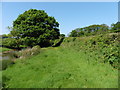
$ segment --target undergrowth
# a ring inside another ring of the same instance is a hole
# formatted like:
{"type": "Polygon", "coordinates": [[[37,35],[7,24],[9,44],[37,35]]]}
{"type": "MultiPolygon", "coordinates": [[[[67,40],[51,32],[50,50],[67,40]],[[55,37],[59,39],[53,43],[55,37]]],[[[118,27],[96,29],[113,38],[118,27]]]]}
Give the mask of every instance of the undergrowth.
{"type": "Polygon", "coordinates": [[[76,50],[78,51],[80,50],[86,52],[84,53],[94,54],[92,55],[91,56],[91,57],[95,57],[100,59],[99,63],[100,62],[105,63],[109,63],[111,65],[115,68],[120,69],[119,65],[120,59],[119,52],[120,54],[119,49],[120,49],[119,42],[120,42],[119,33],[115,33],[113,34],[109,34],[111,35],[105,34],[104,34],[93,36],[78,38],[80,37],[69,37],[65,39],[62,45],[62,46],[66,48],[67,47],[71,48],[71,47],[76,50]]]}

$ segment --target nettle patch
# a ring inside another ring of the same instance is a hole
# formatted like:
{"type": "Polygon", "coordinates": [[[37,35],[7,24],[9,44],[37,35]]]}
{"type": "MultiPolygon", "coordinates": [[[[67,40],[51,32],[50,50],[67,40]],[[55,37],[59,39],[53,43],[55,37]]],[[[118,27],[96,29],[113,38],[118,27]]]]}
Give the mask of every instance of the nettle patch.
{"type": "MultiPolygon", "coordinates": [[[[94,48],[91,50],[95,50],[95,52],[96,52],[98,57],[101,58],[101,62],[107,63],[111,64],[114,68],[119,68],[119,66],[118,65],[120,56],[119,55],[119,39],[117,33],[116,35],[112,34],[114,35],[100,35],[95,38],[93,38],[87,42],[89,44],[85,44],[89,47],[90,45],[90,48],[94,48]]],[[[89,51],[89,48],[88,49],[89,51]]]]}
{"type": "Polygon", "coordinates": [[[119,69],[119,67],[118,63],[120,62],[119,49],[120,48],[119,45],[119,41],[120,41],[118,37],[119,36],[116,32],[116,34],[112,33],[114,34],[103,34],[94,36],[86,37],[71,37],[65,38],[65,39],[62,45],[64,47],[74,47],[75,50],[80,51],[84,51],[86,53],[90,53],[90,56],[93,57],[98,58],[97,61],[103,63],[108,63],[114,67],[115,68],[119,69]]]}

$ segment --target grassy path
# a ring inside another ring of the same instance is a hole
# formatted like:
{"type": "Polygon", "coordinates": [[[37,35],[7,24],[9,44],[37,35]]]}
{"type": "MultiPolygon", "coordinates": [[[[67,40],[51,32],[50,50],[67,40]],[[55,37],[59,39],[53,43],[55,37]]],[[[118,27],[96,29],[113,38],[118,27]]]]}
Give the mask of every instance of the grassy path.
{"type": "Polygon", "coordinates": [[[13,66],[4,71],[3,70],[3,74],[4,78],[9,78],[7,79],[6,80],[6,87],[15,88],[48,88],[46,87],[53,88],[114,88],[118,87],[118,74],[117,70],[114,70],[110,65],[106,64],[101,64],[92,60],[96,59],[93,57],[89,57],[89,55],[84,53],[83,51],[79,51],[79,52],[72,49],[66,48],[67,49],[63,48],[59,47],[60,48],[51,48],[42,50],[40,54],[36,56],[30,58],[26,60],[18,60],[18,62],[13,66]]]}

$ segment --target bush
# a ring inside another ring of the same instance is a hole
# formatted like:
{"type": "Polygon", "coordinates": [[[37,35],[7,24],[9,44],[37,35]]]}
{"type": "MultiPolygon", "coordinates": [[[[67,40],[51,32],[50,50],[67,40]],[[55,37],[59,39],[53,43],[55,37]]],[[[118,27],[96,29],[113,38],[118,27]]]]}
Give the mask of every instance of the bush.
{"type": "Polygon", "coordinates": [[[40,51],[41,47],[38,45],[34,46],[31,50],[31,55],[35,55],[41,52],[40,51]]]}
{"type": "Polygon", "coordinates": [[[60,34],[60,38],[61,37],[65,38],[65,34],[60,34]]]}
{"type": "Polygon", "coordinates": [[[101,57],[105,58],[101,60],[104,60],[101,62],[107,63],[107,62],[113,66],[115,68],[120,68],[118,66],[119,58],[120,60],[119,51],[119,39],[117,34],[112,34],[114,35],[105,35],[101,37],[100,35],[95,39],[91,39],[96,41],[95,42],[99,43],[96,45],[98,47],[97,50],[98,51],[101,53],[100,56],[101,57]]]}
{"type": "Polygon", "coordinates": [[[74,47],[74,49],[79,50],[77,51],[82,50],[91,54],[91,51],[93,55],[91,55],[97,57],[95,58],[100,58],[96,60],[100,60],[97,62],[108,63],[115,68],[119,69],[117,68],[119,68],[120,57],[119,52],[120,54],[119,47],[120,49],[119,42],[120,41],[118,37],[119,37],[119,34],[114,34],[116,33],[111,34],[107,33],[109,34],[102,34],[98,35],[91,37],[93,36],[87,37],[82,37],[80,38],[72,37],[65,38],[64,42],[62,46],[64,46],[65,48],[65,46],[69,47],[70,46],[74,47]],[[74,40],[75,38],[76,38],[75,43],[74,40]]]}
{"type": "Polygon", "coordinates": [[[20,48],[20,44],[22,41],[18,39],[18,40],[14,38],[6,38],[2,40],[2,44],[3,46],[8,48],[19,49],[20,48]]]}
{"type": "Polygon", "coordinates": [[[20,58],[24,58],[28,57],[32,55],[38,55],[36,54],[40,53],[40,49],[41,49],[39,45],[38,45],[36,46],[35,46],[31,48],[29,47],[18,52],[18,56],[19,54],[20,58]]]}
{"type": "Polygon", "coordinates": [[[75,41],[76,39],[76,37],[74,37],[73,36],[72,41],[75,41]]]}

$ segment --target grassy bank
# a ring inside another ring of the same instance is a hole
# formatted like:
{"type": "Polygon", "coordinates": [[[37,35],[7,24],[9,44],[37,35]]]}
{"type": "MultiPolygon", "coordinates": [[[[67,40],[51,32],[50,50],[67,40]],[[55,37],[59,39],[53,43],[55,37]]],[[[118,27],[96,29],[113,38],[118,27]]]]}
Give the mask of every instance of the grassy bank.
{"type": "Polygon", "coordinates": [[[0,48],[0,52],[2,52],[11,50],[12,49],[1,47],[0,48]]]}
{"type": "MultiPolygon", "coordinates": [[[[117,88],[118,86],[118,71],[116,68],[112,67],[110,63],[105,62],[103,61],[107,58],[103,55],[103,53],[107,54],[106,49],[109,50],[109,53],[113,53],[112,52],[110,48],[113,47],[116,51],[117,40],[114,42],[110,41],[113,42],[105,47],[105,44],[100,43],[96,40],[98,40],[99,36],[98,35],[98,39],[96,35],[96,37],[92,37],[72,38],[65,38],[65,39],[60,47],[50,48],[42,48],[39,54],[34,56],[23,59],[19,59],[15,61],[17,63],[3,71],[3,84],[8,88],[117,88]],[[92,43],[95,41],[97,41],[97,43],[92,43]]],[[[104,37],[105,41],[107,38],[104,37]]],[[[116,56],[113,57],[117,57],[117,54],[116,56]]]]}

